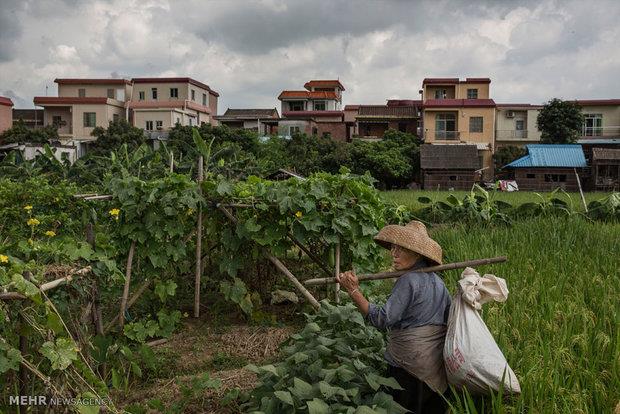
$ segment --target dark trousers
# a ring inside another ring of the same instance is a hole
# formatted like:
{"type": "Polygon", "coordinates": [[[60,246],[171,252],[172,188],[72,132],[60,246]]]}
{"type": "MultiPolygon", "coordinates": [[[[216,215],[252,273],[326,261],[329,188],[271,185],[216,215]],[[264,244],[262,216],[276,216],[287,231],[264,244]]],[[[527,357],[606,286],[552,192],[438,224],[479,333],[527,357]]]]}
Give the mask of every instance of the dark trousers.
{"type": "Polygon", "coordinates": [[[413,413],[418,414],[445,414],[448,405],[441,395],[435,392],[424,382],[409,373],[404,369],[399,367],[395,367],[388,364],[387,376],[395,378],[404,390],[391,390],[391,394],[396,402],[413,413]]]}

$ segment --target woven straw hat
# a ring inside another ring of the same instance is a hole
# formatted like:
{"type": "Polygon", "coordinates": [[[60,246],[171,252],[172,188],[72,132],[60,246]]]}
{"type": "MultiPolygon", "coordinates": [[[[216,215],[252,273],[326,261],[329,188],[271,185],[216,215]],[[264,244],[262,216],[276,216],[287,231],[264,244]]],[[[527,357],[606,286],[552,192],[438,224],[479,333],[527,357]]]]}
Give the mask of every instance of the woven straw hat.
{"type": "Polygon", "coordinates": [[[381,229],[374,239],[378,244],[387,249],[390,249],[392,244],[398,245],[421,255],[430,260],[434,264],[442,264],[442,249],[439,244],[429,237],[425,226],[422,222],[413,220],[404,226],[396,225],[388,225],[381,229]]]}

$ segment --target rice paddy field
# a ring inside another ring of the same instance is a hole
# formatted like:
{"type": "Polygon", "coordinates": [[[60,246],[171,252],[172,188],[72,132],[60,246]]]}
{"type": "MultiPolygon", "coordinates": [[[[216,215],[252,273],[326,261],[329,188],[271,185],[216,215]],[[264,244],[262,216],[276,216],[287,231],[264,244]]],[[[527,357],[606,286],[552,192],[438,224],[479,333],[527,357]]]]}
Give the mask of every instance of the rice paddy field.
{"type": "MultiPolygon", "coordinates": [[[[450,192],[446,191],[420,190],[394,190],[381,193],[385,199],[396,203],[405,205],[414,209],[420,208],[425,206],[418,201],[418,197],[428,197],[434,201],[445,201],[450,194],[454,194],[458,199],[462,199],[470,191],[454,191],[450,192]]],[[[491,192],[492,196],[497,200],[505,201],[516,206],[529,202],[541,201],[551,196],[550,193],[541,193],[540,195],[534,192],[491,192]]],[[[574,209],[579,211],[583,210],[583,204],[579,193],[566,193],[558,192],[552,196],[572,203],[574,209]]],[[[609,193],[595,192],[586,192],[584,195],[587,204],[591,201],[600,199],[610,194],[609,193]]]]}
{"type": "MultiPolygon", "coordinates": [[[[522,392],[521,396],[483,401],[453,402],[455,412],[620,413],[620,223],[594,222],[579,216],[567,217],[541,217],[517,221],[510,226],[438,225],[431,229],[432,236],[442,245],[446,262],[451,262],[504,255],[508,256],[508,262],[478,268],[480,274],[489,273],[506,279],[510,293],[507,302],[487,304],[483,309],[483,318],[520,381],[522,392]]],[[[423,195],[438,200],[447,198],[448,192],[393,191],[384,193],[385,198],[417,208],[417,197],[423,195]]],[[[517,204],[532,200],[533,193],[497,193],[502,200],[517,204]]],[[[450,271],[443,274],[450,292],[455,292],[460,271],[450,271]]],[[[605,196],[600,194],[586,194],[588,201],[605,196]]],[[[577,205],[580,200],[578,193],[571,197],[577,205]]],[[[391,286],[387,284],[382,288],[388,292],[391,286]]]]}

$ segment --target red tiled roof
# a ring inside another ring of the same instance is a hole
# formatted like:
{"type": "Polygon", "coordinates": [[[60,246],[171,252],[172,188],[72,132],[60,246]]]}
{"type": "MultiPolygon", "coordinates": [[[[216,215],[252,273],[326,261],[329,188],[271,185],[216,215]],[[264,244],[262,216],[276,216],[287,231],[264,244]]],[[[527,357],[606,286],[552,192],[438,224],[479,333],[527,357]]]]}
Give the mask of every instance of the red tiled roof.
{"type": "Polygon", "coordinates": [[[129,108],[136,109],[158,109],[183,108],[185,104],[189,108],[200,112],[207,113],[212,112],[208,106],[204,106],[192,101],[176,100],[172,101],[129,101],[128,104],[129,108]]]}
{"type": "Polygon", "coordinates": [[[489,78],[466,78],[465,81],[460,81],[460,83],[491,83],[491,79],[489,78]]]}
{"type": "Polygon", "coordinates": [[[339,80],[309,80],[311,81],[305,83],[304,86],[309,91],[312,87],[317,88],[317,87],[322,88],[337,87],[344,91],[345,89],[344,87],[339,80]]]}
{"type": "Polygon", "coordinates": [[[420,100],[399,100],[393,99],[387,101],[387,106],[412,106],[421,105],[422,101],[420,100]]]}
{"type": "Polygon", "coordinates": [[[215,96],[219,98],[219,94],[213,90],[207,85],[203,83],[188,77],[162,77],[160,78],[152,77],[150,78],[133,78],[132,81],[134,83],[189,83],[198,87],[205,89],[215,96]]]}
{"type": "Polygon", "coordinates": [[[9,98],[4,97],[0,96],[0,105],[9,106],[13,107],[12,106],[14,105],[11,99],[9,98]]]}
{"type": "Polygon", "coordinates": [[[278,97],[279,100],[286,99],[294,98],[307,99],[324,99],[337,100],[339,99],[335,92],[327,91],[317,91],[313,92],[307,91],[294,91],[286,90],[281,92],[281,93],[278,97]]]}
{"type": "Polygon", "coordinates": [[[423,107],[427,108],[442,107],[494,107],[496,106],[495,102],[491,99],[429,99],[424,102],[423,107]]]}
{"type": "Polygon", "coordinates": [[[575,102],[582,106],[607,106],[620,105],[620,99],[597,99],[593,100],[577,100],[573,101],[575,102]]]}
{"type": "Polygon", "coordinates": [[[424,78],[422,83],[425,84],[455,84],[459,82],[459,78],[424,78]]]}
{"type": "Polygon", "coordinates": [[[124,79],[120,79],[116,78],[114,79],[92,78],[58,78],[53,81],[59,84],[85,85],[118,85],[131,84],[130,80],[124,79]]]}
{"type": "Polygon", "coordinates": [[[423,85],[428,84],[447,84],[470,83],[489,83],[491,82],[490,78],[467,78],[464,80],[459,80],[459,78],[425,78],[423,81],[423,85]]]}
{"type": "Polygon", "coordinates": [[[40,96],[38,97],[34,97],[34,104],[39,106],[52,105],[63,105],[86,104],[104,104],[111,105],[119,107],[124,107],[124,105],[118,101],[104,97],[46,97],[40,96]]]}
{"type": "Polygon", "coordinates": [[[515,104],[506,103],[498,104],[500,103],[496,104],[497,108],[526,108],[537,109],[542,108],[542,105],[526,104],[515,103],[515,104]]]}
{"type": "Polygon", "coordinates": [[[344,110],[347,111],[358,110],[360,106],[361,105],[345,105],[344,110]]]}
{"type": "Polygon", "coordinates": [[[301,117],[305,118],[310,117],[327,117],[344,116],[344,111],[285,111],[281,114],[286,118],[292,118],[301,117]]]}

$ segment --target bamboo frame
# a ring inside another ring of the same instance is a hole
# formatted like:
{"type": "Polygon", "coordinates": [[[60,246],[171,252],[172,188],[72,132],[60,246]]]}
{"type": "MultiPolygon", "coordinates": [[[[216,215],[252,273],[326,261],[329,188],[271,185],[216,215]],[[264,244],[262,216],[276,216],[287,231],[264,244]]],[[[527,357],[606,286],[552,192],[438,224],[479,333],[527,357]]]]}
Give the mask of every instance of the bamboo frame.
{"type": "Polygon", "coordinates": [[[133,260],[136,244],[136,240],[132,241],[128,255],[125,277],[125,283],[123,293],[121,300],[119,315],[119,324],[121,329],[123,328],[125,323],[125,319],[124,314],[127,308],[127,303],[129,292],[131,277],[133,260]]]}
{"type": "MultiPolygon", "coordinates": [[[[319,303],[314,297],[292,273],[288,269],[281,261],[274,256],[270,254],[267,250],[261,247],[261,251],[267,258],[270,261],[275,265],[277,269],[285,275],[310,303],[317,311],[320,307],[319,303]]],[[[219,204],[215,205],[232,223],[237,224],[239,220],[231,214],[226,208],[219,204]]]]}
{"type": "MultiPolygon", "coordinates": [[[[39,291],[44,292],[50,290],[66,282],[71,281],[74,276],[82,276],[90,272],[93,269],[89,266],[78,270],[66,276],[43,284],[39,286],[39,291]]],[[[0,300],[17,300],[26,299],[28,297],[18,292],[5,292],[0,294],[0,300]]]]}
{"type": "MultiPolygon", "coordinates": [[[[478,266],[504,262],[507,260],[507,256],[499,256],[499,257],[480,259],[434,266],[417,269],[414,271],[422,273],[437,272],[474,266],[478,266]]],[[[373,274],[363,274],[356,276],[360,282],[367,281],[395,278],[399,277],[404,274],[412,270],[406,270],[404,271],[385,272],[373,274]]],[[[331,277],[329,278],[323,278],[309,279],[304,282],[305,285],[310,286],[337,283],[336,277],[331,277]]]]}
{"type": "MultiPolygon", "coordinates": [[[[194,317],[199,319],[200,313],[200,295],[201,275],[202,265],[201,267],[202,253],[202,205],[198,206],[196,238],[196,255],[195,274],[194,317]]],[[[203,156],[200,156],[198,162],[198,176],[197,178],[199,194],[202,194],[201,188],[201,184],[203,180],[203,173],[204,161],[203,156]]]]}

